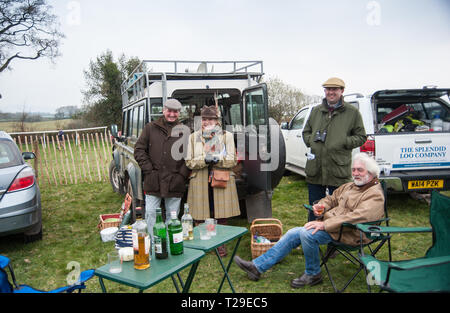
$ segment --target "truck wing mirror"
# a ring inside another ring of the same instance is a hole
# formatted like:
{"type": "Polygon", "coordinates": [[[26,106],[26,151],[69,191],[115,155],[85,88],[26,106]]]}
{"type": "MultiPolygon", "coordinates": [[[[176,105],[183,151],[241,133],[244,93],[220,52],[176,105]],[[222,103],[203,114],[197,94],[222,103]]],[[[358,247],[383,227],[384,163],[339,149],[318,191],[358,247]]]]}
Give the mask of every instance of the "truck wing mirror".
{"type": "Polygon", "coordinates": [[[112,136],[115,138],[118,138],[118,128],[116,124],[112,124],[110,127],[112,136]]]}

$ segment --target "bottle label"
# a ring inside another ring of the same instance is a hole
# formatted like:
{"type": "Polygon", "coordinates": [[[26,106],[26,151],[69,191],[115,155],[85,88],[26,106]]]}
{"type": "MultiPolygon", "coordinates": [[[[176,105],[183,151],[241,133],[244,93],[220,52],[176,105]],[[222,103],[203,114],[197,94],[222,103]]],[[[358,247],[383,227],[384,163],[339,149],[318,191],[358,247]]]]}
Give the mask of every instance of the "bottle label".
{"type": "Polygon", "coordinates": [[[138,249],[138,236],[136,230],[133,229],[132,231],[132,235],[133,249],[137,251],[138,249]]]}
{"type": "Polygon", "coordinates": [[[144,239],[145,253],[145,254],[149,254],[150,250],[150,236],[148,235],[146,235],[144,239]]]}
{"type": "Polygon", "coordinates": [[[183,236],[185,237],[189,236],[189,232],[192,231],[192,224],[189,222],[185,222],[182,224],[183,232],[183,236]]]}
{"type": "Polygon", "coordinates": [[[160,237],[158,236],[154,236],[155,248],[155,253],[159,253],[158,254],[162,253],[162,241],[160,237]]]}
{"type": "Polygon", "coordinates": [[[180,233],[174,233],[173,236],[173,242],[174,244],[179,243],[183,241],[183,232],[178,232],[180,233]]]}

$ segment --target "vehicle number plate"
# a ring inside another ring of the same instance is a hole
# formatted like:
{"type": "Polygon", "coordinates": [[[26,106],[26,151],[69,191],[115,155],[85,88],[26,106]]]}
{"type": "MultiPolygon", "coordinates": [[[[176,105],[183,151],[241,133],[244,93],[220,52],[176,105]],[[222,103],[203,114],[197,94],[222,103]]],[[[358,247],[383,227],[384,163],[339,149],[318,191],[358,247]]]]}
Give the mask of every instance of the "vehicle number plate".
{"type": "Polygon", "coordinates": [[[408,181],[408,189],[415,189],[434,188],[443,188],[444,184],[444,180],[416,180],[412,181],[408,181]]]}

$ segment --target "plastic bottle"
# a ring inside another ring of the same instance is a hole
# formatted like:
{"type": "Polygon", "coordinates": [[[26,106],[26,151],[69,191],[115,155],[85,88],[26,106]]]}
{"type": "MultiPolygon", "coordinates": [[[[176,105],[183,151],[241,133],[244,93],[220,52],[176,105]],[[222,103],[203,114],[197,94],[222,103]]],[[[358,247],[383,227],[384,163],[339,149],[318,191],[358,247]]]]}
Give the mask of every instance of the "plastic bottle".
{"type": "Polygon", "coordinates": [[[433,130],[434,131],[443,131],[443,120],[441,119],[439,114],[435,114],[435,115],[431,123],[431,127],[433,130]]]}
{"type": "Polygon", "coordinates": [[[271,243],[271,241],[263,236],[259,236],[257,232],[254,236],[254,239],[256,243],[271,243]]]}

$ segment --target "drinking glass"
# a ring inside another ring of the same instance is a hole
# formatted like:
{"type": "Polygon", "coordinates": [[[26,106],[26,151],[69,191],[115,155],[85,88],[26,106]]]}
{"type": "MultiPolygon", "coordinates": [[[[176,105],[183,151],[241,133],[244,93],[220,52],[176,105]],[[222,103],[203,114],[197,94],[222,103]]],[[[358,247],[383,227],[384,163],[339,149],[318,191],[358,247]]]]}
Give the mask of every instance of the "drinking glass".
{"type": "Polygon", "coordinates": [[[120,273],[122,270],[122,260],[120,255],[118,251],[112,251],[114,252],[110,252],[107,254],[109,267],[109,272],[112,273],[120,273]]]}

